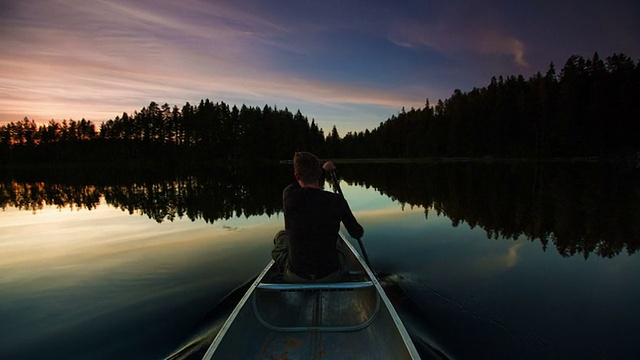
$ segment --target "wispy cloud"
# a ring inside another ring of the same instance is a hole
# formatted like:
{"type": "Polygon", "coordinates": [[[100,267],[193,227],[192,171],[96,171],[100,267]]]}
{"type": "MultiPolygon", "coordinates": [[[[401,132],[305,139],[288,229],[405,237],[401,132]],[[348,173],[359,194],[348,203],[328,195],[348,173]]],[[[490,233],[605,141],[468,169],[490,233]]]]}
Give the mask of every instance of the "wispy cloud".
{"type": "Polygon", "coordinates": [[[402,107],[422,106],[425,99],[448,98],[455,88],[465,89],[487,83],[491,75],[521,73],[528,74],[545,68],[560,52],[572,54],[591,47],[619,45],[617,52],[626,52],[633,57],[640,56],[640,26],[630,21],[639,10],[624,1],[606,7],[592,5],[581,7],[576,26],[564,1],[556,7],[563,15],[556,15],[550,7],[535,4],[517,5],[502,0],[480,3],[465,1],[337,1],[307,2],[280,0],[276,3],[254,0],[240,2],[228,0],[142,1],[108,0],[93,1],[67,0],[25,0],[17,2],[3,2],[0,25],[0,122],[15,121],[27,116],[43,122],[51,118],[85,118],[100,121],[138,109],[152,101],[179,105],[204,99],[259,105],[296,106],[311,117],[350,124],[350,130],[357,128],[356,121],[362,121],[359,130],[376,126],[402,107]],[[598,10],[598,33],[586,26],[586,12],[598,10]],[[586,27],[589,37],[583,40],[575,27],[586,27]],[[540,28],[545,20],[549,28],[540,28]]]}
{"type": "Polygon", "coordinates": [[[38,10],[27,2],[11,25],[19,25],[14,35],[3,39],[3,45],[14,50],[1,59],[2,94],[0,120],[10,120],[18,115],[35,117],[44,120],[48,118],[89,117],[104,121],[106,112],[112,117],[123,111],[135,110],[152,100],[180,103],[210,97],[246,98],[250,101],[269,103],[278,100],[285,102],[290,99],[337,107],[351,103],[396,108],[406,105],[406,94],[391,94],[381,89],[372,89],[346,84],[314,80],[268,67],[270,61],[265,58],[269,46],[291,31],[269,20],[226,4],[194,1],[184,2],[142,2],[130,3],[119,1],[84,2],[67,0],[48,3],[38,10]]]}
{"type": "Polygon", "coordinates": [[[431,9],[436,13],[431,15],[428,21],[414,18],[406,22],[399,18],[391,27],[389,33],[390,40],[402,46],[409,47],[429,47],[455,58],[462,59],[479,55],[509,55],[512,59],[513,63],[523,68],[528,66],[525,56],[525,44],[501,20],[501,14],[484,3],[475,3],[462,4],[454,2],[431,9]]]}

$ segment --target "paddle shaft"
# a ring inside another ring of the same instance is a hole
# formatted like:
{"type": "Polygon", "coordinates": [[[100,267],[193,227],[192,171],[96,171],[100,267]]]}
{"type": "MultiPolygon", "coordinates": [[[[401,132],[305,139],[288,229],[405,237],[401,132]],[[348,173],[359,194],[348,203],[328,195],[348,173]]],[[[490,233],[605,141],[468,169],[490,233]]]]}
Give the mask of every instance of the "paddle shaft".
{"type": "MultiPolygon", "coordinates": [[[[346,199],[341,189],[337,178],[336,172],[335,170],[330,172],[331,176],[331,179],[335,189],[338,193],[341,196],[346,199]]],[[[363,243],[360,237],[357,237],[356,240],[357,240],[359,245],[362,252],[363,257],[366,263],[372,271],[374,271],[373,270],[363,243]]]]}

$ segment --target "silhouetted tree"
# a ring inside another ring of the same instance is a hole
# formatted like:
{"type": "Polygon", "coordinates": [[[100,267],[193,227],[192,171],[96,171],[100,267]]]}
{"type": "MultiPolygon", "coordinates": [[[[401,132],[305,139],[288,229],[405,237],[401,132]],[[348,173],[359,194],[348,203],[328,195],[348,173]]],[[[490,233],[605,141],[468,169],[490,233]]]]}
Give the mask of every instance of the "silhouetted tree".
{"type": "Polygon", "coordinates": [[[98,132],[91,121],[70,119],[39,126],[28,118],[0,126],[0,162],[7,163],[97,161],[140,161],[147,160],[166,163],[242,159],[288,159],[295,150],[309,150],[325,157],[348,157],[387,158],[445,156],[468,157],[565,157],[636,158],[640,148],[640,108],[635,104],[640,95],[640,65],[624,54],[615,54],[603,60],[596,52],[589,60],[576,55],[570,57],[557,75],[552,63],[544,76],[538,72],[527,80],[522,75],[492,77],[487,87],[473,89],[467,92],[456,89],[448,100],[439,99],[433,107],[427,98],[424,108],[402,110],[371,130],[347,133],[342,139],[335,124],[328,135],[299,111],[295,113],[266,105],[262,108],[229,106],[223,102],[215,103],[205,98],[196,107],[187,102],[182,108],[154,102],[131,115],[125,114],[100,124],[98,132]]]}

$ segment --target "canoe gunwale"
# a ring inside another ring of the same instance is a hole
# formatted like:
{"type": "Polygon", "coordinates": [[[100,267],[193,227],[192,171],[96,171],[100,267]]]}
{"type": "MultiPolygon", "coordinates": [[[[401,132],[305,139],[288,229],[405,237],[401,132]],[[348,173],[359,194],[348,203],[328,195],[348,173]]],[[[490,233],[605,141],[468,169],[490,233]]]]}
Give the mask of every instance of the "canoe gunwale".
{"type": "Polygon", "coordinates": [[[348,240],[345,237],[341,232],[340,235],[344,243],[351,251],[355,257],[360,263],[374,284],[379,294],[382,301],[389,312],[397,329],[400,334],[407,350],[412,359],[420,359],[420,356],[409,334],[390,300],[379,282],[377,277],[373,272],[373,270],[369,267],[360,254],[348,240]]]}
{"type": "Polygon", "coordinates": [[[271,260],[268,264],[258,276],[251,286],[246,292],[227,319],[202,358],[205,359],[212,359],[217,348],[224,338],[225,335],[248,300],[254,293],[255,289],[269,271],[276,261],[271,260]]]}

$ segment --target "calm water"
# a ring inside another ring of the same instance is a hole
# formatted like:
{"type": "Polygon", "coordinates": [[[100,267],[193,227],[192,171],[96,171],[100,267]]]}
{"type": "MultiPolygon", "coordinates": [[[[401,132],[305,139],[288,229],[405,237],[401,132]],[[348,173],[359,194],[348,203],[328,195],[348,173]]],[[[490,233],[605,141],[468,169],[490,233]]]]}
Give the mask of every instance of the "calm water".
{"type": "MultiPolygon", "coordinates": [[[[386,288],[416,342],[436,348],[451,358],[556,358],[587,359],[635,357],[640,318],[640,261],[635,251],[640,243],[640,194],[637,169],[558,164],[540,166],[471,164],[411,165],[369,165],[339,164],[344,193],[366,232],[363,239],[375,270],[383,276],[386,288]]],[[[236,169],[193,175],[119,175],[95,174],[71,179],[59,174],[5,174],[0,192],[3,210],[0,215],[0,359],[157,359],[166,357],[189,342],[214,334],[235,300],[220,301],[262,269],[268,262],[273,236],[282,226],[280,191],[290,181],[289,168],[260,169],[259,175],[236,169]]]]}

